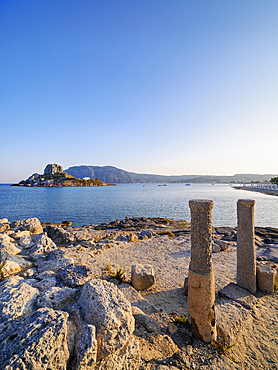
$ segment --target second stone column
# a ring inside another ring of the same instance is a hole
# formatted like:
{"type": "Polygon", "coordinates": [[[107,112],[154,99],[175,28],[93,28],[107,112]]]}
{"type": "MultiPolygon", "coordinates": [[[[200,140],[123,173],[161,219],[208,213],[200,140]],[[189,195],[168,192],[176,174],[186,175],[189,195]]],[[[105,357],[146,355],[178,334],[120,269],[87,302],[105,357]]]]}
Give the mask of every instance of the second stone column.
{"type": "Polygon", "coordinates": [[[188,277],[188,307],[191,317],[192,329],[194,334],[197,338],[206,342],[210,342],[217,339],[214,302],[215,300],[215,293],[214,276],[212,264],[212,249],[211,245],[212,239],[212,215],[213,201],[209,200],[190,200],[189,205],[191,212],[191,258],[188,277]]]}

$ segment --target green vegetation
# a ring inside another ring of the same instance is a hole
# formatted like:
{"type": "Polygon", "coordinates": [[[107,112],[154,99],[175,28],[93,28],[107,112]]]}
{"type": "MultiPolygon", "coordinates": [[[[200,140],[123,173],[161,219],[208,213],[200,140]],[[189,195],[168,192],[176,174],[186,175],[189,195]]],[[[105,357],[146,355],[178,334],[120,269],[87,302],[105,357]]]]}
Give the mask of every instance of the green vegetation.
{"type": "Polygon", "coordinates": [[[181,308],[180,307],[181,314],[179,315],[174,314],[173,316],[174,320],[175,325],[176,324],[180,324],[178,325],[184,326],[189,329],[191,328],[191,324],[187,316],[183,315],[182,311],[184,310],[181,308]]]}
{"type": "Polygon", "coordinates": [[[124,275],[125,271],[125,267],[124,269],[121,264],[120,268],[117,268],[116,271],[115,273],[112,269],[112,266],[109,264],[107,264],[106,271],[113,276],[113,277],[121,282],[124,282],[126,280],[126,276],[124,275]]]}
{"type": "Polygon", "coordinates": [[[271,178],[270,182],[273,184],[277,184],[278,186],[278,177],[273,177],[275,178],[271,178]]]}

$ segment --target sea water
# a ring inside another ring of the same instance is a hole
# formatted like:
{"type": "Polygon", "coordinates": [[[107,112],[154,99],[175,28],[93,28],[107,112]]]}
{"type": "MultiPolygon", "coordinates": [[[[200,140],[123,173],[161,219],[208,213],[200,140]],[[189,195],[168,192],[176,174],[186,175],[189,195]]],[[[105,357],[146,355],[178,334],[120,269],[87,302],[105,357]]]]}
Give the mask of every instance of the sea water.
{"type": "Polygon", "coordinates": [[[7,218],[11,221],[27,218],[36,217],[42,222],[52,222],[59,223],[63,221],[70,221],[76,226],[98,224],[128,217],[159,217],[190,221],[190,212],[188,203],[190,199],[209,199],[215,201],[212,213],[213,221],[213,226],[236,226],[237,221],[236,210],[237,199],[255,199],[255,226],[267,226],[278,227],[278,197],[242,190],[237,190],[226,184],[192,184],[188,187],[184,184],[139,184],[120,184],[116,186],[90,187],[12,187],[8,185],[0,185],[0,218],[7,218]]]}

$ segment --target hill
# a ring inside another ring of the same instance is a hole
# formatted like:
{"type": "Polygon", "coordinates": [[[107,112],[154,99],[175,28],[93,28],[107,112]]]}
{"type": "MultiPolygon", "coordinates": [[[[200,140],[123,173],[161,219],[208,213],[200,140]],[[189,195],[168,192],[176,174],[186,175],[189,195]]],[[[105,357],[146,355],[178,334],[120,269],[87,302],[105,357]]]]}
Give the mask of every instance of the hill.
{"type": "Polygon", "coordinates": [[[232,183],[251,182],[262,181],[260,182],[270,181],[270,178],[278,175],[268,174],[263,175],[259,174],[237,174],[230,176],[189,175],[175,175],[171,176],[150,174],[141,174],[127,171],[111,166],[93,166],[82,165],[70,167],[64,171],[76,178],[84,179],[82,178],[87,177],[91,179],[99,179],[105,183],[172,183],[176,182],[187,183],[232,183]]]}

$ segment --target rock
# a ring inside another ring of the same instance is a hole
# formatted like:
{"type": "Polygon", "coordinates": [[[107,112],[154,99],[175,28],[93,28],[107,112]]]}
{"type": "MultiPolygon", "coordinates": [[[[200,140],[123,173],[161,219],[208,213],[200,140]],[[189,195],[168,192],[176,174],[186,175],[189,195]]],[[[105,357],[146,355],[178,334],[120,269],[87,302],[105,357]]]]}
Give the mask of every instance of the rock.
{"type": "Polygon", "coordinates": [[[65,252],[59,249],[57,249],[50,252],[45,261],[41,262],[38,267],[39,274],[40,273],[49,270],[56,272],[62,267],[64,267],[70,265],[74,265],[74,261],[73,258],[71,258],[65,257],[65,252]]]}
{"type": "Polygon", "coordinates": [[[217,253],[220,252],[221,248],[219,245],[213,242],[212,243],[212,251],[213,253],[217,253]]]}
{"type": "Polygon", "coordinates": [[[97,342],[95,332],[95,326],[91,325],[85,325],[82,329],[78,334],[76,340],[76,348],[75,346],[76,352],[76,370],[82,370],[93,369],[96,362],[97,356],[97,342]]]}
{"type": "Polygon", "coordinates": [[[46,307],[56,309],[58,310],[61,309],[74,299],[76,295],[76,289],[72,289],[67,287],[61,288],[57,287],[53,287],[43,292],[39,298],[37,300],[37,305],[40,307],[46,307]]]}
{"type": "MultiPolygon", "coordinates": [[[[10,254],[6,260],[0,272],[2,276],[2,278],[6,278],[9,276],[14,275],[22,270],[28,269],[34,265],[31,262],[19,257],[10,254]]],[[[0,257],[1,261],[2,261],[6,258],[7,254],[6,252],[1,252],[0,250],[0,257]]]]}
{"type": "Polygon", "coordinates": [[[39,291],[28,284],[24,281],[24,279],[18,276],[14,276],[3,281],[0,285],[0,321],[13,320],[19,317],[27,316],[33,313],[34,305],[39,295],[39,291]]]}
{"type": "Polygon", "coordinates": [[[2,218],[4,219],[0,219],[0,223],[8,223],[8,219],[6,218],[2,218]]]}
{"type": "Polygon", "coordinates": [[[16,320],[12,322],[6,323],[0,332],[1,369],[5,370],[14,369],[23,369],[21,370],[33,369],[66,370],[67,366],[67,362],[69,355],[66,336],[67,332],[67,321],[68,313],[56,311],[46,308],[37,310],[33,315],[23,320],[16,320]]]}
{"type": "Polygon", "coordinates": [[[64,284],[65,285],[70,287],[73,288],[84,285],[87,281],[93,278],[94,278],[93,273],[89,268],[83,265],[79,265],[77,266],[68,266],[60,268],[57,273],[57,278],[59,278],[64,284]]]}
{"type": "Polygon", "coordinates": [[[255,304],[256,304],[257,300],[255,296],[253,295],[248,291],[242,288],[238,285],[234,283],[229,283],[228,285],[218,292],[219,296],[224,297],[231,299],[240,304],[241,304],[248,309],[252,309],[255,304]]]}
{"type": "Polygon", "coordinates": [[[21,247],[25,248],[29,248],[33,246],[33,244],[32,239],[30,235],[24,235],[20,237],[18,242],[21,247]]]}
{"type": "Polygon", "coordinates": [[[48,238],[46,233],[44,233],[37,235],[33,240],[34,246],[29,250],[29,254],[30,258],[34,261],[47,255],[51,252],[57,249],[57,247],[55,243],[49,238],[48,238]]]}
{"type": "Polygon", "coordinates": [[[26,279],[30,278],[35,275],[36,271],[34,268],[30,268],[26,270],[19,273],[20,276],[26,279]]]}
{"type": "Polygon", "coordinates": [[[276,262],[274,263],[278,263],[278,250],[277,245],[268,245],[268,247],[266,248],[260,248],[259,253],[258,251],[257,258],[258,260],[260,256],[262,260],[266,260],[276,262]]]}
{"type": "Polygon", "coordinates": [[[148,362],[154,359],[158,360],[161,359],[173,356],[176,352],[180,351],[178,347],[168,335],[157,334],[156,336],[152,336],[144,339],[140,338],[139,342],[141,355],[144,360],[148,362]]]}
{"type": "Polygon", "coordinates": [[[257,262],[256,270],[257,286],[258,290],[269,294],[274,292],[275,283],[276,271],[276,270],[271,268],[271,267],[272,266],[259,264],[257,262]]]}
{"type": "Polygon", "coordinates": [[[5,240],[1,239],[3,240],[0,240],[0,251],[4,251],[8,254],[10,254],[14,255],[18,254],[22,252],[22,249],[18,248],[15,244],[9,241],[5,240]]]}
{"type": "Polygon", "coordinates": [[[131,283],[136,290],[141,290],[146,289],[154,285],[155,281],[154,273],[153,268],[151,265],[147,265],[135,264],[136,265],[132,265],[131,276],[131,283]]]}
{"type": "MultiPolygon", "coordinates": [[[[10,229],[10,225],[7,220],[7,222],[2,222],[4,221],[0,220],[0,232],[4,232],[10,229]]],[[[4,218],[3,220],[5,220],[4,218]]]]}
{"type": "Polygon", "coordinates": [[[39,280],[44,280],[44,279],[56,277],[56,273],[54,271],[48,270],[46,271],[45,271],[37,275],[36,278],[39,280]]]}
{"type": "Polygon", "coordinates": [[[128,241],[130,242],[134,242],[138,240],[138,238],[136,234],[134,233],[130,233],[132,234],[128,234],[128,241]]]}
{"type": "Polygon", "coordinates": [[[142,230],[140,233],[140,235],[144,237],[144,236],[148,236],[146,237],[150,239],[151,238],[152,238],[153,235],[151,231],[147,230],[142,230]]]}
{"type": "Polygon", "coordinates": [[[49,164],[45,167],[44,171],[44,175],[47,174],[53,175],[57,173],[63,173],[63,168],[62,166],[55,163],[53,164],[49,164]]]}
{"type": "Polygon", "coordinates": [[[230,247],[233,245],[234,245],[234,243],[222,240],[214,239],[214,243],[216,243],[219,247],[220,245],[221,250],[223,251],[227,251],[229,248],[230,247]]]}
{"type": "Polygon", "coordinates": [[[11,230],[9,234],[9,236],[13,238],[14,239],[19,239],[24,236],[30,237],[30,232],[26,230],[24,231],[16,230],[18,231],[11,230]]]}
{"type": "Polygon", "coordinates": [[[11,228],[19,228],[19,230],[24,231],[24,230],[30,232],[30,235],[34,235],[43,233],[43,229],[41,224],[39,220],[36,218],[28,218],[30,219],[25,219],[17,221],[12,222],[11,224],[11,228]]]}
{"type": "Polygon", "coordinates": [[[82,288],[80,299],[79,301],[82,307],[82,312],[87,323],[92,324],[96,326],[98,346],[98,352],[97,359],[99,360],[103,359],[124,346],[127,342],[134,330],[134,319],[132,315],[130,303],[125,299],[123,295],[116,286],[106,281],[95,279],[88,281],[82,288]]]}
{"type": "Polygon", "coordinates": [[[139,343],[135,338],[131,336],[128,340],[124,347],[118,350],[111,355],[100,361],[96,363],[94,370],[137,370],[141,369],[141,356],[140,352],[139,343]]]}
{"type": "Polygon", "coordinates": [[[156,332],[160,332],[162,329],[160,325],[152,318],[144,314],[134,314],[135,321],[136,325],[141,325],[145,328],[147,332],[151,333],[156,332]]]}
{"type": "Polygon", "coordinates": [[[56,278],[54,277],[49,277],[51,278],[46,278],[36,283],[35,286],[37,288],[41,291],[45,291],[51,288],[56,286],[56,278]]]}

